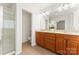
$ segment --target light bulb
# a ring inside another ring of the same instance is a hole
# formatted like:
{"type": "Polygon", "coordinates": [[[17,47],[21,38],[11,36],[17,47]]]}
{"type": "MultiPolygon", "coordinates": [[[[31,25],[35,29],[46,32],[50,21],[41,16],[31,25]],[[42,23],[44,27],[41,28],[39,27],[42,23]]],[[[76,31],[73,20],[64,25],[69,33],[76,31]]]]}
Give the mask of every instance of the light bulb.
{"type": "Polygon", "coordinates": [[[62,11],[62,7],[59,7],[58,10],[59,11],[61,12],[62,11]]]}
{"type": "Polygon", "coordinates": [[[44,13],[47,15],[49,15],[51,13],[48,11],[44,13]]]}
{"type": "Polygon", "coordinates": [[[66,9],[66,11],[69,7],[68,3],[67,5],[66,3],[63,7],[63,9],[66,9]]]}

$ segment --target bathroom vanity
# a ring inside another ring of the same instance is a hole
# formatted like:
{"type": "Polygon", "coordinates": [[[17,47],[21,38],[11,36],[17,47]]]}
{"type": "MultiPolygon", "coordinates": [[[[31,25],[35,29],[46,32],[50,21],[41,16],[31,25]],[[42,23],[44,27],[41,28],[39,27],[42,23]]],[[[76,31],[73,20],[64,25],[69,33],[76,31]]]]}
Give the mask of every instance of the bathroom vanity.
{"type": "Polygon", "coordinates": [[[64,55],[78,55],[79,53],[79,33],[70,32],[58,31],[36,31],[36,41],[37,45],[38,45],[47,49],[53,52],[64,55]]]}
{"type": "Polygon", "coordinates": [[[64,55],[79,55],[79,16],[78,18],[79,14],[79,11],[75,10],[71,11],[72,10],[67,11],[69,10],[66,11],[56,12],[51,13],[48,18],[47,20],[46,18],[46,22],[45,26],[46,24],[45,30],[41,30],[40,28],[40,31],[36,31],[36,41],[37,45],[41,45],[40,46],[45,48],[53,52],[64,55]],[[62,30],[64,31],[61,31],[62,30]]]}

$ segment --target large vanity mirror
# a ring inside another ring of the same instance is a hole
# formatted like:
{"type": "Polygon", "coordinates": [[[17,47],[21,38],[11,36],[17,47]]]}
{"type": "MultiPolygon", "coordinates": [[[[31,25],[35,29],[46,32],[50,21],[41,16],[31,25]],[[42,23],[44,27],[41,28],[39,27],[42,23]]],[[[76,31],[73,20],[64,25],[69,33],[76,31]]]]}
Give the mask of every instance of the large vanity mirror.
{"type": "Polygon", "coordinates": [[[62,30],[71,32],[74,31],[79,32],[79,6],[76,6],[79,4],[73,5],[75,4],[69,4],[71,3],[67,4],[61,4],[61,6],[58,6],[58,8],[54,10],[52,9],[49,10],[43,13],[44,19],[45,17],[46,30],[52,30],[53,31],[58,30],[62,30]],[[69,6],[71,5],[75,6],[73,7],[69,6]]]}
{"type": "MultiPolygon", "coordinates": [[[[75,14],[76,10],[78,10],[77,7],[73,7],[73,8],[68,7],[67,9],[62,9],[64,8],[63,6],[60,10],[58,6],[58,9],[49,13],[49,15],[47,15],[48,18],[46,23],[47,29],[52,30],[61,30],[68,31],[66,30],[70,31],[74,31],[75,30],[74,26],[75,27],[74,25],[76,20],[75,18],[76,18],[74,14],[75,14]],[[75,20],[75,21],[74,22],[74,20],[75,20]]],[[[77,28],[77,27],[76,26],[76,28],[77,28]]]]}

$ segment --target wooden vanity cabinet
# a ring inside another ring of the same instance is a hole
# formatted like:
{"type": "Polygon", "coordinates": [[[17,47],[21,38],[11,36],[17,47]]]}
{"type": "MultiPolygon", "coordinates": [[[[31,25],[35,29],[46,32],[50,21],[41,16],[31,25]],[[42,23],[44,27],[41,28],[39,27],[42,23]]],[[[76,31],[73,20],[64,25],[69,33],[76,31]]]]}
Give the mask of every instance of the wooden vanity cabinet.
{"type": "Polygon", "coordinates": [[[44,47],[44,37],[45,37],[43,32],[36,32],[36,43],[39,45],[44,47]]]}
{"type": "Polygon", "coordinates": [[[50,50],[56,52],[60,54],[64,54],[65,56],[65,54],[70,55],[79,55],[79,36],[77,35],[72,35],[64,34],[54,33],[40,32],[36,32],[36,42],[37,44],[50,50]]]}
{"type": "Polygon", "coordinates": [[[51,33],[45,33],[45,40],[44,38],[45,48],[46,48],[52,51],[55,51],[55,34],[51,33]]]}
{"type": "Polygon", "coordinates": [[[56,52],[60,54],[66,54],[66,40],[64,39],[64,35],[62,34],[56,34],[56,52]]]}

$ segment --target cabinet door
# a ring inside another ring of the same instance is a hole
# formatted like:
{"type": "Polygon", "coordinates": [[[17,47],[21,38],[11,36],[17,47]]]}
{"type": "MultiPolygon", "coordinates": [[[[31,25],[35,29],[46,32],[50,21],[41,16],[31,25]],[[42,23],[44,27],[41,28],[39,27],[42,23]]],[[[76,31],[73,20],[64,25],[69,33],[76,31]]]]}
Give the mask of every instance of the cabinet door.
{"type": "Polygon", "coordinates": [[[66,40],[62,38],[56,38],[56,52],[62,54],[66,54],[66,40]]]}
{"type": "Polygon", "coordinates": [[[39,45],[44,46],[44,33],[42,32],[36,32],[36,43],[39,45]]]}
{"type": "Polygon", "coordinates": [[[67,40],[67,48],[66,48],[68,56],[69,55],[77,55],[77,47],[78,43],[75,41],[71,40],[67,40]]]}
{"type": "Polygon", "coordinates": [[[45,40],[45,47],[50,50],[53,51],[55,51],[55,38],[50,37],[46,37],[45,40]]]}
{"type": "Polygon", "coordinates": [[[77,53],[79,56],[79,41],[78,44],[77,49],[77,53]]]}

